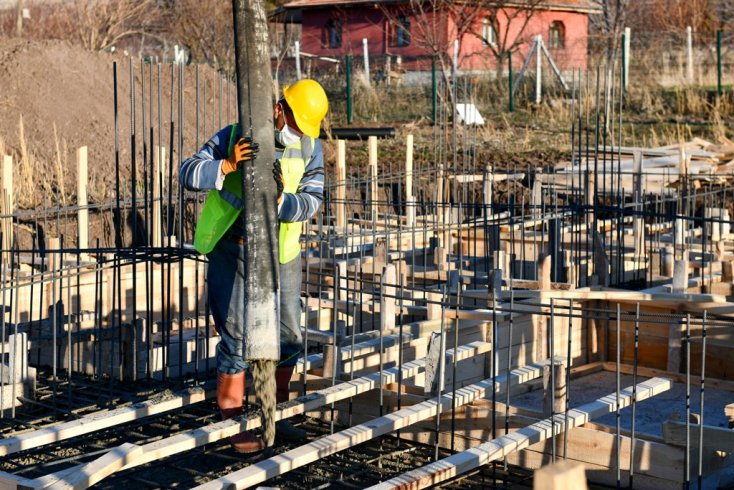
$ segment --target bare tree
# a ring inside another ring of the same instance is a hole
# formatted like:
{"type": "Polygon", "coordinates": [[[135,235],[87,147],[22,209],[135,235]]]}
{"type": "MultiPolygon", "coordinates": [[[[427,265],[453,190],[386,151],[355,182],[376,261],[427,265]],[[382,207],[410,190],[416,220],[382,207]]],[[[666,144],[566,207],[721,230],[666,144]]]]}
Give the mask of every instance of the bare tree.
{"type": "MultiPolygon", "coordinates": [[[[411,39],[433,56],[438,62],[445,81],[449,81],[451,66],[449,58],[452,44],[455,38],[461,44],[466,36],[474,36],[483,40],[485,45],[496,59],[498,72],[501,76],[503,69],[503,62],[509,51],[513,51],[527,41],[526,30],[533,16],[543,0],[528,0],[521,2],[506,0],[411,0],[406,11],[411,13],[415,21],[411,39]],[[484,28],[485,19],[489,21],[494,34],[494,39],[485,39],[489,31],[484,28]],[[449,25],[455,26],[454,32],[449,32],[449,25]]],[[[400,22],[400,15],[405,11],[385,6],[384,11],[391,25],[398,26],[400,22]]]]}
{"type": "Polygon", "coordinates": [[[507,57],[508,53],[517,50],[519,46],[529,41],[526,35],[526,30],[538,8],[544,0],[527,0],[520,6],[515,2],[502,1],[496,2],[485,2],[487,5],[484,11],[489,20],[496,35],[494,40],[486,39],[486,32],[483,28],[482,22],[471,24],[471,33],[482,39],[484,45],[490,49],[497,62],[497,69],[499,77],[503,74],[504,66],[503,60],[507,57]],[[514,32],[511,36],[511,28],[514,32]],[[502,24],[498,21],[502,19],[502,24]]]}
{"type": "Polygon", "coordinates": [[[106,49],[123,39],[130,36],[145,34],[157,20],[160,13],[153,0],[74,0],[72,7],[72,20],[76,26],[78,39],[83,46],[91,50],[101,50],[106,49]]]}
{"type": "Polygon", "coordinates": [[[600,16],[592,17],[592,21],[595,22],[597,28],[606,38],[606,54],[607,66],[611,67],[617,56],[621,40],[621,35],[626,25],[627,13],[629,5],[629,0],[593,0],[600,8],[602,12],[600,16]]]}
{"type": "Polygon", "coordinates": [[[231,2],[223,2],[216,0],[173,0],[172,5],[172,21],[170,25],[170,32],[173,37],[189,48],[193,60],[200,62],[207,62],[230,74],[234,73],[234,51],[233,18],[231,2]]]}

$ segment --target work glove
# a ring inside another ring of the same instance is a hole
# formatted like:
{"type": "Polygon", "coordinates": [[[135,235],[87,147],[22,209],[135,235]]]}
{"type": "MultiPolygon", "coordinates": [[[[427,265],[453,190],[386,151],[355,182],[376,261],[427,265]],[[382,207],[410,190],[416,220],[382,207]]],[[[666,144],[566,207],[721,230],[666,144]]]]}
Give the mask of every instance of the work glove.
{"type": "Polygon", "coordinates": [[[280,162],[277,158],[273,165],[273,177],[276,184],[277,190],[277,202],[280,204],[284,190],[284,181],[280,162]]]}
{"type": "Polygon", "coordinates": [[[249,137],[240,137],[235,143],[229,157],[222,162],[222,173],[226,175],[237,170],[244,162],[253,160],[256,157],[259,146],[249,137]]]}

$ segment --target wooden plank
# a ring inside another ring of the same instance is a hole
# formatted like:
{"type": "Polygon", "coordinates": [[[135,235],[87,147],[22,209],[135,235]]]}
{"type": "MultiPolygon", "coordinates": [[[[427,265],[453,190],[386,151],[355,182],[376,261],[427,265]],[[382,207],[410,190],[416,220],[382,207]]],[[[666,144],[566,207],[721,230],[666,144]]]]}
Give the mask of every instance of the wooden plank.
{"type": "MultiPolygon", "coordinates": [[[[616,411],[617,406],[616,397],[614,392],[593,402],[568,411],[566,423],[565,414],[560,414],[552,419],[546,419],[517,431],[487,442],[471,449],[411,471],[369,488],[382,490],[396,488],[404,489],[421,488],[436,484],[501,458],[511,453],[548,439],[564,431],[582,424],[602,415],[616,411]]],[[[638,402],[668,390],[672,387],[672,381],[662,378],[655,378],[636,385],[638,402]]],[[[619,392],[619,407],[624,408],[632,403],[632,386],[619,392]]]]}
{"type": "MultiPolygon", "coordinates": [[[[425,359],[403,363],[402,370],[395,367],[378,372],[311,393],[280,405],[275,416],[277,421],[310,411],[325,405],[349,398],[376,388],[380,384],[387,384],[396,382],[398,374],[401,370],[403,379],[411,378],[421,372],[425,364],[425,359]]],[[[226,420],[188,431],[143,445],[141,454],[122,469],[128,469],[229,437],[245,431],[250,431],[260,427],[261,419],[258,413],[226,420]]],[[[484,342],[475,342],[457,348],[457,360],[468,359],[489,346],[484,342]]],[[[78,470],[81,466],[76,466],[42,477],[43,481],[52,482],[78,470]]]]}
{"type": "Polygon", "coordinates": [[[252,465],[197,487],[198,490],[208,490],[224,488],[231,489],[239,489],[249,487],[327,456],[380,436],[408,426],[434,416],[440,411],[450,410],[453,402],[455,407],[462,406],[476,399],[483,398],[493,391],[497,392],[506,389],[508,383],[517,384],[542,376],[542,365],[517,369],[509,376],[498,376],[495,380],[487,379],[475,384],[444,395],[397,411],[390,414],[350,428],[252,465]]]}
{"type": "Polygon", "coordinates": [[[337,147],[336,170],[336,199],[335,203],[336,207],[336,226],[341,229],[345,229],[346,223],[346,174],[345,170],[346,164],[346,142],[343,140],[337,140],[337,147]]]}
{"type": "Polygon", "coordinates": [[[0,490],[24,490],[33,488],[33,480],[4,472],[0,472],[0,490]]]}
{"type": "Polygon", "coordinates": [[[58,425],[20,434],[12,437],[0,440],[0,456],[5,456],[21,451],[57,442],[81,435],[104,429],[143,418],[159,414],[203,401],[214,395],[213,386],[207,390],[200,388],[187,389],[177,393],[172,397],[161,397],[109,411],[100,412],[58,425]]]}
{"type": "MultiPolygon", "coordinates": [[[[729,452],[734,452],[734,430],[720,427],[703,425],[703,445],[705,449],[729,452]]],[[[668,420],[663,423],[663,435],[665,442],[674,445],[684,447],[686,446],[686,422],[675,420],[668,420]]],[[[697,449],[699,446],[699,436],[702,425],[690,423],[690,446],[697,449]]]]}
{"type": "MultiPolygon", "coordinates": [[[[686,375],[682,373],[669,372],[659,369],[638,366],[637,371],[638,375],[644,377],[655,377],[662,376],[671,379],[676,382],[682,383],[686,383],[686,375]]],[[[727,391],[734,392],[734,381],[717,379],[713,378],[707,376],[705,380],[706,386],[727,391]]],[[[620,370],[621,374],[631,375],[634,371],[633,366],[628,364],[620,364],[620,370]]],[[[605,371],[616,372],[616,364],[612,362],[603,362],[603,368],[605,371]]],[[[693,385],[700,385],[700,376],[690,375],[690,383],[693,385]]]]}
{"type": "MultiPolygon", "coordinates": [[[[634,477],[634,488],[637,490],[681,490],[683,481],[671,479],[664,479],[650,476],[646,474],[636,471],[634,477]]],[[[525,450],[510,454],[507,458],[508,463],[521,466],[530,469],[539,468],[546,464],[550,461],[550,456],[542,453],[525,450]]],[[[608,486],[611,488],[616,488],[616,471],[610,471],[608,465],[600,465],[582,461],[587,472],[587,477],[589,482],[608,486]]],[[[626,484],[628,480],[628,472],[622,470],[622,485],[626,484]]]]}
{"type": "Polygon", "coordinates": [[[129,443],[125,443],[103,455],[103,456],[83,465],[79,470],[56,482],[47,487],[50,490],[65,490],[69,489],[80,490],[88,488],[123,467],[142,453],[141,446],[129,443]]]}

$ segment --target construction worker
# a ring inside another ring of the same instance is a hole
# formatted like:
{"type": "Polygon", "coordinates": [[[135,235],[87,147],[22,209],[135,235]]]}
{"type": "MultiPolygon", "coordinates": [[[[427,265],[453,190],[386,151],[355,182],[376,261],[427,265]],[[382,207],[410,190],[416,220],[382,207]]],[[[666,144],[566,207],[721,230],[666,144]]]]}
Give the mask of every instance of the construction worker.
{"type": "MultiPolygon", "coordinates": [[[[230,125],[220,130],[193,156],[181,163],[180,183],[188,190],[210,190],[196,228],[194,245],[199,252],[207,254],[209,261],[207,276],[210,308],[220,338],[216,354],[218,374],[217,400],[224,419],[242,414],[247,360],[243,358],[244,303],[243,294],[245,272],[244,245],[247,239],[241,219],[241,164],[256,157],[258,146],[251,139],[242,137],[237,125],[230,125]]],[[[274,108],[276,151],[273,173],[278,193],[279,240],[280,342],[281,359],[276,370],[277,402],[287,401],[291,376],[302,348],[302,338],[299,325],[302,308],[300,297],[302,272],[300,256],[300,238],[303,222],[311,218],[320,206],[323,198],[324,170],[322,146],[319,140],[320,125],[328,110],[328,100],[322,86],[314,80],[304,79],[286,88],[274,108]]],[[[229,439],[237,452],[250,453],[264,449],[263,440],[251,433],[244,432],[229,439]]],[[[304,439],[305,432],[282,420],[275,428],[279,436],[291,439],[304,439]]]]}

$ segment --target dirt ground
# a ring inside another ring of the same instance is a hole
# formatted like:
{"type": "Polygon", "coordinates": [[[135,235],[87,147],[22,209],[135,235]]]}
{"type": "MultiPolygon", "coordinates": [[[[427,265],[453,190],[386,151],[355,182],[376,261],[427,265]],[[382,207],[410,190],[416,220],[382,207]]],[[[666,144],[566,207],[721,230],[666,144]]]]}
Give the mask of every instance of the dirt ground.
{"type": "MultiPolygon", "coordinates": [[[[117,61],[118,114],[121,172],[123,178],[129,177],[130,161],[131,100],[130,95],[130,60],[121,53],[91,52],[65,42],[55,41],[30,41],[0,38],[0,94],[0,151],[4,143],[4,153],[13,155],[17,162],[22,153],[24,143],[35,162],[31,167],[34,186],[21,189],[28,175],[23,174],[21,163],[16,164],[14,172],[16,192],[40,190],[53,192],[62,201],[75,192],[76,172],[75,152],[78,147],[88,146],[89,156],[90,196],[93,200],[113,188],[115,173],[115,121],[113,79],[113,62],[117,61]],[[66,196],[62,196],[56,178],[59,171],[63,173],[66,196]],[[20,134],[21,117],[24,129],[24,139],[20,134]]],[[[194,67],[186,67],[184,90],[184,147],[189,153],[195,148],[197,115],[192,104],[196,96],[194,67]]],[[[178,98],[171,104],[171,69],[169,64],[161,69],[161,99],[164,145],[168,146],[171,111],[173,106],[175,123],[178,127],[178,98]]],[[[157,144],[158,98],[157,66],[153,67],[151,92],[151,65],[145,65],[147,128],[150,122],[151,97],[157,144]]],[[[201,66],[199,76],[207,95],[201,105],[217,106],[218,75],[212,68],[201,66]]],[[[142,152],[142,96],[136,93],[136,112],[137,154],[142,152]]],[[[134,60],[136,85],[140,93],[141,60],[134,60]]],[[[18,205],[25,207],[32,202],[21,193],[18,205]]],[[[53,204],[53,196],[47,201],[53,204]]]]}

